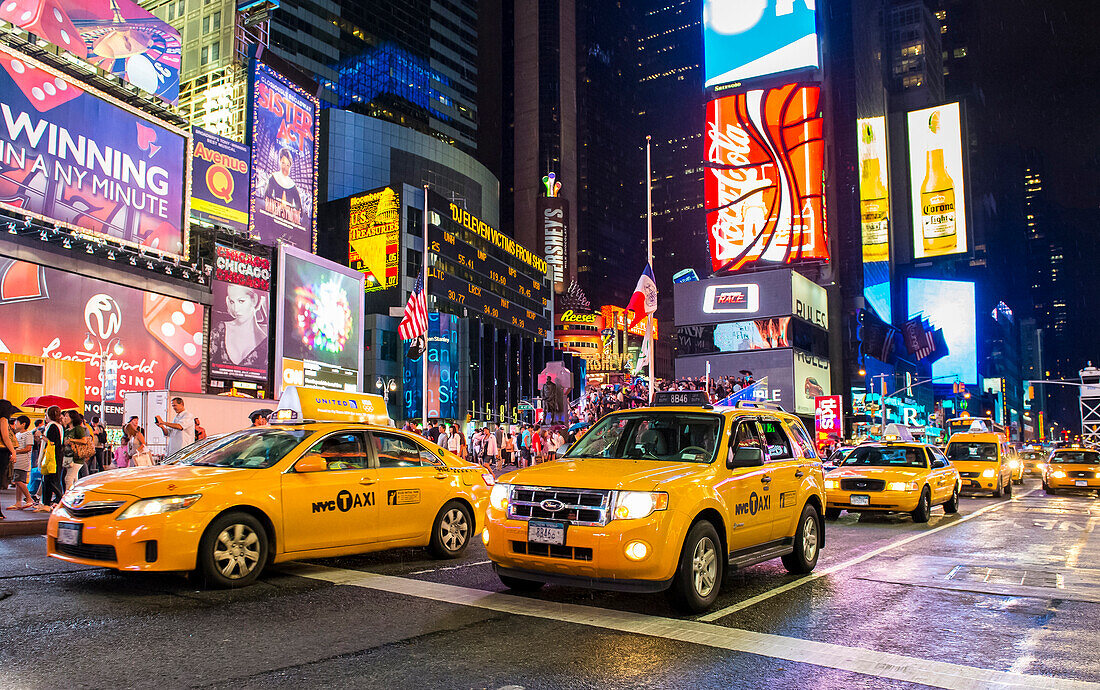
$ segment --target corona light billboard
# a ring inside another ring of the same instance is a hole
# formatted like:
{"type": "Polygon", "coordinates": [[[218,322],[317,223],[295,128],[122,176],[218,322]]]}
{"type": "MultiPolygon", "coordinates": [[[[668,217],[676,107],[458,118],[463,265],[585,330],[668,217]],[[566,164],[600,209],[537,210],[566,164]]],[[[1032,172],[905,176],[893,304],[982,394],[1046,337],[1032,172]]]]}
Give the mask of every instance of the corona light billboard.
{"type": "Polygon", "coordinates": [[[813,85],[791,84],[772,89],[753,90],[711,101],[707,105],[705,203],[713,272],[730,273],[754,263],[784,264],[808,260],[829,260],[824,212],[824,201],[822,116],[819,104],[820,88],[813,85]]]}
{"type": "Polygon", "coordinates": [[[967,252],[968,248],[965,203],[965,175],[962,146],[960,106],[957,102],[908,113],[909,157],[914,246],[914,258],[936,257],[967,252]]]}

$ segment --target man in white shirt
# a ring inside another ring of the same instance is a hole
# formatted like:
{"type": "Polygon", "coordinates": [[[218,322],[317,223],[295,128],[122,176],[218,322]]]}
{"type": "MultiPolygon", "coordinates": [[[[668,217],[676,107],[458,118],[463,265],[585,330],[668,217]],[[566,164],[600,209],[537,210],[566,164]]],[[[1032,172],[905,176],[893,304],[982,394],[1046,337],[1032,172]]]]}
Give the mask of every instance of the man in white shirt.
{"type": "Polygon", "coordinates": [[[156,416],[156,423],[167,436],[166,458],[182,448],[195,442],[195,422],[193,414],[185,410],[183,398],[176,397],[171,400],[171,408],[176,413],[172,422],[164,422],[160,416],[156,416]]]}

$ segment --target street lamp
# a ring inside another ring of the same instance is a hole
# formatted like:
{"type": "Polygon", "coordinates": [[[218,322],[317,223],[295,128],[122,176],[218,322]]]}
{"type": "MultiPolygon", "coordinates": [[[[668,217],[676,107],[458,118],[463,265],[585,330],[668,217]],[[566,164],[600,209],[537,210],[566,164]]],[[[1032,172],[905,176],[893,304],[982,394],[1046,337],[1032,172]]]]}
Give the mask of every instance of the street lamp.
{"type": "Polygon", "coordinates": [[[375,387],[383,396],[387,411],[387,415],[389,412],[389,397],[391,392],[396,392],[397,388],[397,383],[395,378],[389,378],[384,381],[382,376],[377,376],[375,383],[375,387]]]}

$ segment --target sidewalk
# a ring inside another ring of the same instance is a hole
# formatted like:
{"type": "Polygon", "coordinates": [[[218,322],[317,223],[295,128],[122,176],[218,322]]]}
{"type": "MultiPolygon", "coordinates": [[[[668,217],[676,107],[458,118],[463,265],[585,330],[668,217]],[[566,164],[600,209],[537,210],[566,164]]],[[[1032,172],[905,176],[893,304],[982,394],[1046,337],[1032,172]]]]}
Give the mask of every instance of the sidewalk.
{"type": "Polygon", "coordinates": [[[50,514],[45,512],[36,513],[17,510],[8,510],[7,507],[16,503],[16,494],[14,489],[2,489],[0,493],[0,506],[6,519],[0,521],[0,538],[8,536],[45,534],[48,520],[50,514]]]}

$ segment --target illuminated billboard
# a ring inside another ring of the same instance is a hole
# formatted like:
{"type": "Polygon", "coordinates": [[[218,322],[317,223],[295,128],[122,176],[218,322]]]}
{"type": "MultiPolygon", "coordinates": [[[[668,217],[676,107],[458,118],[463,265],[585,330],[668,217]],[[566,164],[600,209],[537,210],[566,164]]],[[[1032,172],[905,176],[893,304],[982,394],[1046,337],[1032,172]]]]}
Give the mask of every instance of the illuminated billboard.
{"type": "Polygon", "coordinates": [[[212,291],[213,303],[210,327],[209,375],[212,379],[266,383],[268,378],[270,320],[269,315],[270,306],[271,262],[269,256],[257,256],[250,253],[215,244],[215,267],[212,276],[212,291]]]}
{"type": "Polygon", "coordinates": [[[815,0],[706,0],[703,4],[703,27],[705,75],[705,88],[716,89],[762,76],[819,67],[819,52],[816,25],[815,0]]]}
{"type": "Polygon", "coordinates": [[[713,272],[729,273],[758,262],[779,264],[810,260],[829,260],[824,213],[823,144],[823,119],[819,105],[820,87],[809,85],[791,84],[777,88],[744,92],[708,102],[707,111],[707,169],[705,177],[705,206],[713,272]]]}
{"type": "Polygon", "coordinates": [[[0,204],[136,246],[178,256],[185,255],[185,204],[187,184],[187,139],[181,131],[161,126],[106,96],[100,96],[74,80],[27,57],[0,48],[0,102],[4,109],[0,135],[0,204]]]}
{"type": "MultiPolygon", "coordinates": [[[[428,384],[427,388],[428,400],[427,418],[450,419],[460,419],[464,413],[459,404],[459,377],[463,374],[460,362],[460,342],[461,338],[459,318],[454,315],[437,312],[428,312],[428,384]]],[[[423,377],[423,361],[403,358],[403,371],[404,417],[411,419],[419,419],[422,413],[423,377]]],[[[407,350],[412,341],[406,340],[402,342],[402,351],[407,350]]]]}
{"type": "Polygon", "coordinates": [[[961,383],[977,385],[977,351],[975,283],[968,281],[953,281],[919,278],[908,278],[908,309],[911,317],[923,316],[934,328],[942,329],[944,341],[949,353],[932,364],[933,376],[958,376],[961,383]]]}
{"type": "Polygon", "coordinates": [[[12,0],[0,4],[0,20],[6,21],[50,42],[68,52],[174,105],[178,102],[180,85],[181,37],[179,31],[130,0],[66,0],[62,2],[47,2],[43,0],[12,0]]]}
{"type": "Polygon", "coordinates": [[[280,391],[289,384],[348,391],[360,391],[363,352],[362,345],[364,276],[359,272],[282,243],[279,251],[277,312],[276,361],[276,388],[280,391]]]}
{"type": "Polygon", "coordinates": [[[249,148],[242,144],[196,128],[193,132],[191,216],[195,218],[224,226],[239,232],[247,232],[249,203],[249,148]]]}
{"type": "Polygon", "coordinates": [[[888,323],[892,321],[892,300],[890,292],[890,196],[889,165],[885,116],[857,119],[857,132],[859,153],[861,235],[862,255],[864,267],[864,296],[867,303],[881,319],[888,323]]]}
{"type": "Polygon", "coordinates": [[[968,248],[965,203],[965,173],[963,159],[960,106],[957,102],[908,113],[908,126],[912,228],[914,243],[914,258],[935,257],[967,252],[968,248]]]}
{"type": "Polygon", "coordinates": [[[396,287],[399,279],[399,248],[401,229],[401,210],[400,195],[389,187],[350,197],[349,234],[349,266],[364,274],[366,293],[396,287]]]}
{"type": "Polygon", "coordinates": [[[273,245],[280,240],[308,251],[313,251],[316,220],[317,149],[319,118],[319,100],[255,58],[252,63],[250,117],[250,140],[252,149],[251,234],[260,242],[273,245]]]}

